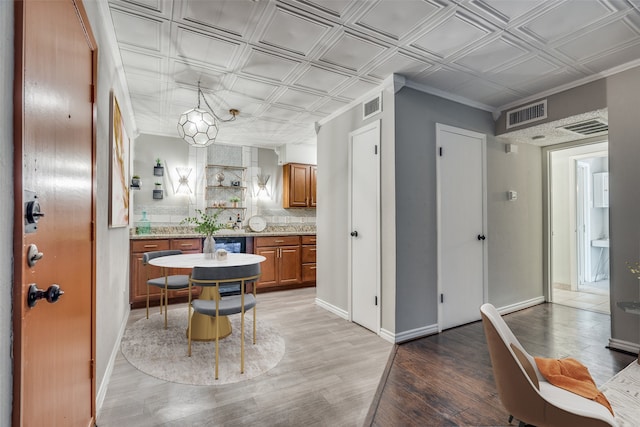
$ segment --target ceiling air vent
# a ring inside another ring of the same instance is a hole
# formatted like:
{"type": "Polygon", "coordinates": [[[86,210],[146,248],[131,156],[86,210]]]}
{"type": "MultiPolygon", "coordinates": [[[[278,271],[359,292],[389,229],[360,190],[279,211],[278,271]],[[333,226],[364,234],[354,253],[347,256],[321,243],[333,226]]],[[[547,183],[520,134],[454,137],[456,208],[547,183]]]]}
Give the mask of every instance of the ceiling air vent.
{"type": "Polygon", "coordinates": [[[363,121],[381,112],[382,110],[382,93],[376,95],[373,99],[363,102],[363,121]]]}
{"type": "Polygon", "coordinates": [[[586,121],[561,127],[563,129],[584,136],[593,136],[609,132],[608,131],[608,124],[600,119],[594,119],[586,121]]]}
{"type": "Polygon", "coordinates": [[[506,128],[509,129],[513,127],[545,119],[547,118],[547,99],[542,101],[513,110],[507,112],[507,119],[506,128]]]}

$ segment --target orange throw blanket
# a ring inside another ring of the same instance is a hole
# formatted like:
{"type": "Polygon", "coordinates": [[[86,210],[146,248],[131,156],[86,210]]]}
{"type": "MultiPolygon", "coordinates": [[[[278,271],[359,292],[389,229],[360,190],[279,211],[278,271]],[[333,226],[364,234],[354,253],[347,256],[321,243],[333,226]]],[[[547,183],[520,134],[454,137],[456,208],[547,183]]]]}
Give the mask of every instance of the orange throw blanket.
{"type": "Polygon", "coordinates": [[[540,372],[551,384],[591,400],[593,400],[603,405],[614,415],[611,405],[603,393],[598,390],[587,368],[578,361],[572,358],[558,359],[552,359],[535,357],[535,361],[540,372]]]}

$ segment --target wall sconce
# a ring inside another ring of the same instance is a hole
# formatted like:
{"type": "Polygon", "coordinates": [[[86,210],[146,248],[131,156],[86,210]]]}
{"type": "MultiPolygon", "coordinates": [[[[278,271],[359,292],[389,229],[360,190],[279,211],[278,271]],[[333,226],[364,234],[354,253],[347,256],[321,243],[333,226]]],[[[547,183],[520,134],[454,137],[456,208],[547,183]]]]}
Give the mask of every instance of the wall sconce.
{"type": "Polygon", "coordinates": [[[189,195],[193,193],[189,185],[189,177],[192,171],[192,168],[184,167],[177,167],[176,170],[178,174],[178,186],[175,191],[175,194],[185,194],[189,195]]]}
{"type": "Polygon", "coordinates": [[[271,197],[268,187],[267,189],[267,184],[270,178],[270,175],[257,175],[257,180],[258,190],[255,197],[259,198],[263,190],[267,198],[271,197]]]}

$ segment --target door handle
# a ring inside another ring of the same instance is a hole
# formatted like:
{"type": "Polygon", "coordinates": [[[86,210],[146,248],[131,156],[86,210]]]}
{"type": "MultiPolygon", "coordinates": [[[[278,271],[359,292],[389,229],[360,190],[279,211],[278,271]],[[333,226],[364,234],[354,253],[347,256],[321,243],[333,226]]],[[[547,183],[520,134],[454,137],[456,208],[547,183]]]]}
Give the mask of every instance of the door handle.
{"type": "Polygon", "coordinates": [[[55,303],[64,293],[56,283],[52,285],[45,291],[38,289],[37,284],[30,284],[27,298],[27,302],[29,307],[34,307],[39,299],[46,299],[50,303],[55,303]]]}
{"type": "Polygon", "coordinates": [[[478,240],[482,241],[486,239],[487,238],[483,235],[480,235],[480,233],[477,237],[478,240]]]}
{"type": "Polygon", "coordinates": [[[357,237],[358,236],[358,232],[357,231],[353,231],[349,234],[353,237],[357,237]]]}

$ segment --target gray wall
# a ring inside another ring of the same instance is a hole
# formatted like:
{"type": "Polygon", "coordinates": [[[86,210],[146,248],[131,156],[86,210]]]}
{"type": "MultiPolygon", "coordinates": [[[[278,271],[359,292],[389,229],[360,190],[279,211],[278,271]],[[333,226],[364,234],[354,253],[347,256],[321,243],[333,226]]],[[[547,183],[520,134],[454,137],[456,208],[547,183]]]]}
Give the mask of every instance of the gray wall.
{"type": "MultiPolygon", "coordinates": [[[[580,114],[606,108],[607,104],[607,88],[605,80],[602,79],[579,86],[570,90],[551,95],[547,97],[547,118],[536,122],[532,125],[537,125],[558,120],[580,114]]],[[[496,135],[500,135],[506,132],[506,115],[502,114],[496,122],[496,135]]],[[[517,130],[531,126],[531,123],[520,127],[515,127],[508,130],[510,131],[517,130]]],[[[531,101],[522,105],[527,105],[536,101],[531,101]]],[[[508,108],[508,112],[518,107],[508,108]]]]}
{"type": "Polygon", "coordinates": [[[3,33],[0,43],[0,99],[2,115],[0,113],[0,180],[2,184],[0,194],[0,236],[2,236],[0,247],[0,395],[0,425],[5,426],[11,425],[12,402],[12,320],[13,244],[13,160],[13,77],[14,51],[13,47],[14,21],[14,1],[0,1],[0,27],[3,33]]]}
{"type": "Polygon", "coordinates": [[[540,149],[532,146],[521,147],[517,154],[506,155],[504,145],[493,138],[494,122],[490,113],[404,87],[396,96],[396,229],[397,242],[396,333],[431,325],[437,323],[437,291],[436,272],[437,250],[436,191],[436,122],[482,133],[487,135],[487,228],[488,286],[489,301],[500,307],[518,303],[542,295],[541,170],[540,149]],[[508,202],[505,195],[508,190],[518,191],[517,201],[508,202]]]}
{"type": "Polygon", "coordinates": [[[624,313],[615,304],[619,301],[636,301],[640,300],[639,289],[639,281],[626,269],[625,262],[640,261],[640,137],[638,120],[640,108],[640,66],[607,78],[607,102],[609,110],[609,149],[610,215],[610,287],[612,338],[636,344],[640,343],[640,316],[624,313]]]}

